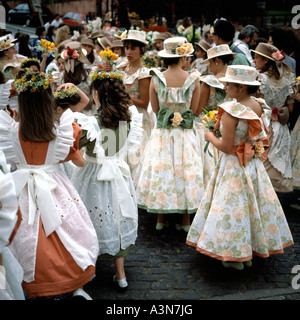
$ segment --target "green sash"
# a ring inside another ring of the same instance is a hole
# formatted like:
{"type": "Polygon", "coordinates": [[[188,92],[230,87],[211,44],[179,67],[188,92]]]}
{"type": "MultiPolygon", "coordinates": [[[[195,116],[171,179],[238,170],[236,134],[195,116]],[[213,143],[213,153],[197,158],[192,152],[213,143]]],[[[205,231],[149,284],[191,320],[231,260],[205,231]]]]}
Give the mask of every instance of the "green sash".
{"type": "MultiPolygon", "coordinates": [[[[165,107],[161,107],[158,112],[157,117],[157,128],[163,128],[168,129],[173,126],[172,125],[172,120],[174,116],[174,112],[173,112],[169,109],[165,107]]],[[[192,129],[193,127],[193,123],[195,116],[192,111],[191,109],[190,109],[180,113],[182,120],[179,125],[181,127],[184,129],[192,129]]]]}

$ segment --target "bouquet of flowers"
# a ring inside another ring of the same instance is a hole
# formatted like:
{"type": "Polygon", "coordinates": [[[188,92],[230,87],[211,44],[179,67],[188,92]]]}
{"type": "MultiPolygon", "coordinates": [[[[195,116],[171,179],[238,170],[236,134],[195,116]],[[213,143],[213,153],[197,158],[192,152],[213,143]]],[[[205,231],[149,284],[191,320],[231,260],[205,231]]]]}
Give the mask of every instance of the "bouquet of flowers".
{"type": "Polygon", "coordinates": [[[157,68],[158,66],[158,62],[156,58],[152,56],[148,55],[144,55],[142,58],[142,63],[143,63],[145,67],[150,68],[157,68]]]}
{"type": "Polygon", "coordinates": [[[42,54],[46,54],[48,55],[52,54],[55,50],[55,44],[52,42],[48,41],[45,39],[41,39],[38,43],[38,44],[36,48],[37,50],[42,52],[42,54]]]}
{"type": "Polygon", "coordinates": [[[104,50],[99,53],[100,57],[101,57],[102,61],[107,62],[112,66],[114,66],[116,64],[116,60],[119,58],[117,54],[115,54],[112,50],[108,49],[106,50],[104,50]]]}
{"type": "MultiPolygon", "coordinates": [[[[202,122],[202,127],[207,129],[212,132],[214,132],[217,138],[221,138],[221,134],[219,130],[215,130],[215,126],[217,122],[216,114],[218,111],[216,110],[208,111],[204,109],[203,108],[204,114],[204,115],[200,120],[201,124],[202,122]]],[[[204,149],[205,154],[207,151],[208,153],[212,158],[214,156],[209,152],[208,147],[210,142],[208,140],[207,142],[204,149]]]]}
{"type": "Polygon", "coordinates": [[[88,22],[88,28],[90,33],[92,33],[98,31],[102,31],[102,19],[99,17],[98,16],[95,20],[89,21],[88,22]]]}

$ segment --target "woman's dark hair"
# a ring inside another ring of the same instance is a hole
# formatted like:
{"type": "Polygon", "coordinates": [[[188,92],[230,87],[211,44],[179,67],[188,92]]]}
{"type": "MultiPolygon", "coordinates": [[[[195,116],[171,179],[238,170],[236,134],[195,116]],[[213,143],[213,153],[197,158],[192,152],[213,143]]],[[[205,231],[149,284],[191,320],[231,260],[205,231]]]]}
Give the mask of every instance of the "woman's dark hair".
{"type": "MultiPolygon", "coordinates": [[[[248,94],[250,95],[254,95],[258,90],[260,86],[258,85],[259,86],[246,85],[246,89],[248,94]]],[[[238,83],[234,83],[235,86],[238,87],[241,85],[238,83]]]]}
{"type": "Polygon", "coordinates": [[[54,38],[53,31],[56,27],[52,25],[50,25],[47,31],[46,37],[48,37],[49,41],[54,42],[54,38]]]}
{"type": "Polygon", "coordinates": [[[172,57],[168,58],[163,58],[164,65],[167,67],[171,65],[176,64],[179,62],[180,57],[172,57]]]}
{"type": "Polygon", "coordinates": [[[260,69],[260,73],[267,73],[269,77],[275,76],[274,77],[278,80],[280,78],[280,74],[277,68],[276,63],[276,62],[270,59],[268,59],[267,63],[260,69]]]}
{"type": "Polygon", "coordinates": [[[36,35],[39,37],[42,35],[45,30],[45,27],[40,26],[42,27],[37,27],[36,30],[36,35]]]}
{"type": "Polygon", "coordinates": [[[146,51],[146,45],[143,43],[139,41],[133,40],[125,40],[124,43],[124,48],[125,48],[129,45],[131,45],[133,48],[138,47],[140,48],[140,51],[141,55],[144,55],[146,51]]]}
{"type": "Polygon", "coordinates": [[[19,45],[18,53],[27,57],[30,58],[33,56],[32,53],[31,48],[30,50],[28,43],[29,45],[30,35],[28,34],[21,33],[19,36],[19,41],[18,39],[19,45]]]}
{"type": "Polygon", "coordinates": [[[212,59],[215,63],[216,58],[220,59],[223,63],[228,65],[234,58],[235,57],[231,54],[227,54],[229,55],[224,55],[213,58],[212,59]]]}
{"type": "Polygon", "coordinates": [[[60,107],[64,110],[68,109],[71,106],[73,106],[79,103],[81,99],[80,95],[78,94],[74,94],[74,95],[67,97],[66,97],[62,99],[55,99],[55,104],[56,108],[59,107],[60,107]]]}
{"type": "Polygon", "coordinates": [[[95,57],[94,50],[93,50],[86,56],[87,58],[90,62],[90,63],[94,63],[95,59],[95,57]]]}
{"type": "Polygon", "coordinates": [[[4,71],[0,71],[0,84],[4,84],[5,82],[5,76],[3,72],[4,71]]]}
{"type": "Polygon", "coordinates": [[[73,85],[77,85],[84,81],[86,81],[88,77],[88,72],[84,69],[84,65],[81,63],[78,64],[78,65],[74,67],[74,72],[67,72],[65,69],[64,74],[64,83],[68,83],[69,82],[75,84],[73,85]]]}
{"type": "Polygon", "coordinates": [[[99,79],[95,80],[91,85],[91,90],[96,90],[98,93],[99,99],[101,106],[99,109],[101,116],[101,123],[105,128],[109,128],[114,129],[118,128],[120,121],[124,121],[128,122],[131,120],[131,116],[130,112],[128,108],[133,104],[130,97],[126,90],[125,86],[122,80],[110,78],[106,78],[101,80],[99,79]]]}
{"type": "Polygon", "coordinates": [[[54,100],[52,92],[50,87],[44,90],[40,90],[34,93],[29,91],[21,92],[18,96],[19,111],[20,125],[20,135],[24,141],[41,142],[48,142],[53,140],[56,136],[54,132],[54,100]]]}
{"type": "Polygon", "coordinates": [[[29,68],[34,65],[37,66],[37,67],[40,72],[40,62],[35,60],[29,60],[23,63],[22,64],[22,68],[29,68]]]}

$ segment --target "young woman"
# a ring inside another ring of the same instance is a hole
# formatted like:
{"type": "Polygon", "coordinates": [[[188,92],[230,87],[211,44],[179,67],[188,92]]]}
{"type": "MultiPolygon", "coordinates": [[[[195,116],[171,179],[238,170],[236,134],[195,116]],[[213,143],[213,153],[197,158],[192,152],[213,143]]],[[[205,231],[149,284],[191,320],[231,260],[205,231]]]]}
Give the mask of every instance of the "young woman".
{"type": "Polygon", "coordinates": [[[149,69],[144,66],[141,59],[146,50],[147,42],[145,34],[141,31],[133,30],[129,30],[129,32],[124,32],[121,37],[125,48],[125,52],[128,62],[126,65],[120,68],[125,73],[123,81],[134,105],[136,106],[139,112],[143,114],[143,127],[145,131],[144,143],[142,144],[141,149],[137,154],[130,159],[130,165],[134,182],[136,182],[138,178],[136,174],[137,165],[142,161],[143,149],[151,133],[154,122],[155,116],[149,104],[149,89],[151,77],[149,74],[149,69]]]}
{"type": "Polygon", "coordinates": [[[187,244],[194,247],[201,253],[222,261],[224,266],[241,270],[246,266],[251,266],[252,255],[256,255],[263,258],[269,257],[271,254],[282,253],[284,248],[293,244],[293,239],[281,205],[263,164],[266,154],[265,148],[268,144],[268,138],[266,130],[270,121],[271,111],[263,99],[255,99],[251,97],[257,90],[260,84],[257,80],[257,72],[255,68],[244,66],[228,66],[225,77],[219,79],[226,83],[225,89],[228,97],[234,100],[222,103],[218,110],[218,121],[215,128],[221,130],[222,138],[217,138],[213,132],[206,131],[205,138],[222,152],[220,159],[203,197],[187,237],[187,244]]]}
{"type": "Polygon", "coordinates": [[[144,160],[138,167],[139,178],[136,190],[139,207],[151,213],[157,213],[156,230],[161,230],[170,223],[164,218],[170,214],[177,214],[181,215],[181,221],[176,225],[176,229],[188,232],[190,225],[190,214],[195,213],[204,191],[203,176],[203,163],[198,149],[194,124],[194,114],[198,108],[200,87],[199,82],[199,75],[197,71],[190,73],[182,69],[188,55],[193,52],[192,45],[187,43],[186,39],[182,37],[174,37],[164,41],[164,49],[157,54],[162,57],[168,69],[163,72],[153,69],[150,91],[150,97],[153,110],[157,115],[157,123],[151,134],[149,141],[144,152],[144,160]]]}
{"type": "Polygon", "coordinates": [[[80,142],[80,148],[85,147],[85,167],[74,171],[73,182],[85,204],[95,227],[98,237],[100,252],[100,258],[108,257],[114,260],[116,274],[113,279],[120,289],[128,288],[124,266],[125,258],[128,254],[137,237],[138,216],[135,192],[129,167],[126,161],[128,153],[135,152],[141,143],[142,131],[142,117],[133,105],[122,81],[122,74],[118,72],[95,72],[92,76],[92,85],[93,97],[99,111],[93,116],[86,116],[81,113],[74,113],[75,117],[83,132],[80,142]]]}
{"type": "Polygon", "coordinates": [[[71,292],[82,291],[81,287],[92,279],[95,273],[95,265],[99,250],[97,236],[87,211],[82,202],[76,190],[65,175],[59,168],[59,164],[67,158],[73,145],[73,113],[68,109],[57,122],[54,117],[54,99],[49,80],[44,73],[34,73],[29,69],[19,71],[15,83],[18,94],[19,110],[15,117],[17,122],[4,112],[0,111],[1,133],[0,145],[8,160],[12,161],[17,164],[17,169],[13,173],[22,219],[20,226],[10,247],[24,271],[23,288],[28,297],[38,297],[53,296],[71,292]]]}
{"type": "Polygon", "coordinates": [[[287,123],[289,118],[289,115],[293,110],[294,97],[297,89],[297,81],[294,72],[284,62],[284,57],[276,47],[266,43],[260,43],[254,51],[255,57],[254,62],[259,73],[259,79],[262,84],[259,89],[256,95],[258,97],[264,98],[267,104],[272,107],[273,116],[272,121],[269,127],[270,144],[268,152],[268,157],[264,163],[273,185],[276,192],[281,193],[292,192],[293,188],[292,169],[290,152],[291,138],[287,123]]]}

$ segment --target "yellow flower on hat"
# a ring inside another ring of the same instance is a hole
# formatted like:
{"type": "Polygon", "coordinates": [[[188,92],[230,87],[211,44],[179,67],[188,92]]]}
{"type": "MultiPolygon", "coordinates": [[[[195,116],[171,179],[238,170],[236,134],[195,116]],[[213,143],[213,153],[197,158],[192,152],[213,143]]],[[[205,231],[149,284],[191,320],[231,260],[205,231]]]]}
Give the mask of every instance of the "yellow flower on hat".
{"type": "Polygon", "coordinates": [[[121,39],[126,39],[127,35],[127,30],[126,30],[121,34],[120,38],[121,36],[121,39]]]}
{"type": "Polygon", "coordinates": [[[184,55],[188,53],[188,49],[183,45],[179,46],[181,47],[176,48],[176,54],[180,55],[184,55]]]}

